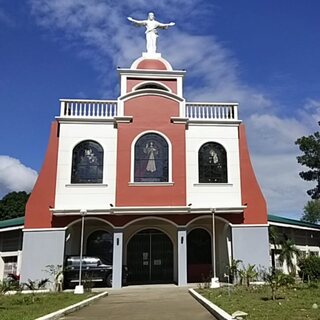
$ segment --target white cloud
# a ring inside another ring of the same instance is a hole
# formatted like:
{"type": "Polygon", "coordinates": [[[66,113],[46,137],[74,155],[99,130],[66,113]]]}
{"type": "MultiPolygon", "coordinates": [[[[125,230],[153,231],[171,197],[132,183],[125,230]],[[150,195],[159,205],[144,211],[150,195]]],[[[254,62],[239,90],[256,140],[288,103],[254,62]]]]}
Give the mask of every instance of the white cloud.
{"type": "MultiPolygon", "coordinates": [[[[233,101],[240,102],[240,116],[247,126],[248,138],[254,165],[269,206],[269,212],[291,214],[298,218],[307,199],[305,192],[309,186],[297,175],[301,169],[295,159],[300,152],[293,142],[299,137],[313,132],[318,129],[316,124],[320,117],[320,102],[309,98],[305,106],[293,106],[290,115],[282,113],[286,108],[273,99],[272,89],[257,87],[245,83],[241,78],[237,59],[223,45],[207,32],[207,28],[200,28],[198,24],[203,25],[215,14],[214,5],[202,0],[179,0],[175,1],[163,0],[152,5],[159,21],[168,22],[173,20],[178,24],[169,30],[160,32],[159,49],[175,68],[184,68],[188,71],[185,89],[187,99],[195,101],[233,101]]],[[[135,58],[139,57],[144,48],[144,28],[135,28],[126,21],[126,16],[132,16],[137,19],[144,19],[150,9],[150,2],[146,0],[131,1],[69,0],[30,0],[32,11],[39,24],[50,30],[61,30],[64,34],[64,44],[69,45],[70,49],[94,63],[94,67],[99,71],[99,76],[110,81],[104,83],[104,95],[115,92],[117,78],[105,76],[116,66],[129,66],[135,58]]]]}
{"type": "Polygon", "coordinates": [[[0,198],[6,194],[13,191],[24,191],[31,192],[38,175],[36,171],[24,165],[17,159],[4,155],[0,155],[0,198]]]}

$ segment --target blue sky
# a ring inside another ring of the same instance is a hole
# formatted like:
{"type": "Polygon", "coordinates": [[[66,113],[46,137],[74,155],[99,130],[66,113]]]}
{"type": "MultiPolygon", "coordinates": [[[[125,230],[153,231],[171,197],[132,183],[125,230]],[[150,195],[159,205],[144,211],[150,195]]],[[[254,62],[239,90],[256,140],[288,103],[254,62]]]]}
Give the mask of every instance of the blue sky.
{"type": "Polygon", "coordinates": [[[185,81],[185,95],[188,101],[236,101],[240,103],[240,118],[245,121],[253,162],[257,176],[267,199],[270,213],[299,218],[308,198],[305,192],[310,185],[299,178],[298,173],[302,168],[295,162],[300,150],[293,143],[299,136],[311,134],[318,129],[317,123],[320,119],[320,24],[318,16],[320,5],[318,0],[301,1],[283,0],[212,1],[192,0],[159,1],[39,0],[0,0],[0,94],[2,122],[0,128],[1,149],[0,156],[0,197],[13,190],[31,190],[45,154],[50,124],[59,111],[59,98],[117,99],[119,91],[116,66],[127,67],[144,51],[144,37],[142,28],[135,28],[126,21],[127,16],[145,20],[148,11],[155,12],[157,20],[164,22],[176,21],[176,26],[160,33],[159,50],[174,68],[187,70],[185,81]]]}

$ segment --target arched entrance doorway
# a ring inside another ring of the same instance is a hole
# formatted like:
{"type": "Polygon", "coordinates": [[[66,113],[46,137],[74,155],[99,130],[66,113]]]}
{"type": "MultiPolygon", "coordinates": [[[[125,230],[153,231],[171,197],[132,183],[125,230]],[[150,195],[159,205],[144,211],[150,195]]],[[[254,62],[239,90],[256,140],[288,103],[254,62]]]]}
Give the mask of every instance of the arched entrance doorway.
{"type": "Polygon", "coordinates": [[[132,284],[151,283],[168,283],[173,282],[173,245],[169,237],[161,231],[154,229],[146,229],[135,234],[130,240],[127,247],[127,264],[129,273],[128,282],[132,284]]]}
{"type": "Polygon", "coordinates": [[[97,230],[90,234],[87,240],[86,251],[86,255],[95,257],[99,257],[104,264],[112,265],[113,255],[113,235],[110,233],[104,230],[97,230]]]}
{"type": "Polygon", "coordinates": [[[188,282],[203,282],[208,279],[212,270],[212,256],[211,247],[212,247],[210,234],[204,229],[200,228],[196,228],[191,231],[187,236],[187,270],[188,282]]]}

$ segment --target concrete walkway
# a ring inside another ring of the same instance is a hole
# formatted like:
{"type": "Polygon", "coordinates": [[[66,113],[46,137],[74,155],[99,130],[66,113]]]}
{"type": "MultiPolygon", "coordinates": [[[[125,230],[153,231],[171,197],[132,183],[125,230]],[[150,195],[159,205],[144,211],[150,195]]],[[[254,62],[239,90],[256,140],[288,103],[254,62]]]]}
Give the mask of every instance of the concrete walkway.
{"type": "Polygon", "coordinates": [[[216,319],[188,293],[188,288],[181,288],[171,285],[167,286],[133,286],[116,290],[109,289],[109,296],[100,299],[96,302],[89,306],[60,319],[71,320],[82,320],[86,319],[95,320],[127,320],[167,320],[171,319],[196,320],[211,320],[216,319]]]}

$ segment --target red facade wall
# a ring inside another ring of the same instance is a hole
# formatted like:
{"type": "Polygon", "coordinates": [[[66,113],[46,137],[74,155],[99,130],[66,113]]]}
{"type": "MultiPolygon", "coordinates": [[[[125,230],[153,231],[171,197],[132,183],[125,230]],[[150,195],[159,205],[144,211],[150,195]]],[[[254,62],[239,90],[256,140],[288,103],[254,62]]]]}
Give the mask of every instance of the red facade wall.
{"type": "Polygon", "coordinates": [[[51,227],[51,223],[52,217],[48,207],[54,207],[57,169],[58,148],[59,140],[58,133],[59,127],[57,122],[52,122],[49,142],[44,162],[35,185],[26,206],[25,221],[25,228],[47,228],[51,227]]]}
{"type": "Polygon", "coordinates": [[[267,224],[267,205],[256,178],[251,161],[245,131],[245,127],[242,123],[239,128],[239,141],[240,163],[241,189],[242,200],[242,204],[247,204],[247,207],[244,211],[244,224],[267,224]]]}
{"type": "MultiPolygon", "coordinates": [[[[91,216],[90,214],[90,218],[99,218],[104,220],[110,223],[116,227],[123,227],[128,223],[137,219],[145,217],[141,215],[101,215],[91,216]]],[[[193,214],[184,215],[182,214],[168,214],[166,215],[148,215],[147,218],[162,218],[173,222],[178,225],[185,225],[195,218],[199,217],[199,215],[193,214]]],[[[78,216],[54,216],[52,226],[55,227],[64,227],[70,224],[75,221],[80,219],[80,215],[78,216]]]]}
{"type": "Polygon", "coordinates": [[[175,124],[171,123],[170,118],[179,116],[179,103],[167,97],[152,95],[146,96],[134,97],[124,102],[124,111],[126,116],[133,116],[133,123],[120,123],[118,126],[118,139],[117,144],[118,148],[117,161],[116,194],[116,206],[182,206],[186,205],[186,171],[185,148],[185,126],[182,124],[175,124]],[[172,176],[173,186],[129,186],[131,165],[131,148],[133,140],[140,134],[148,130],[155,130],[165,135],[170,141],[172,145],[172,176]]]}

